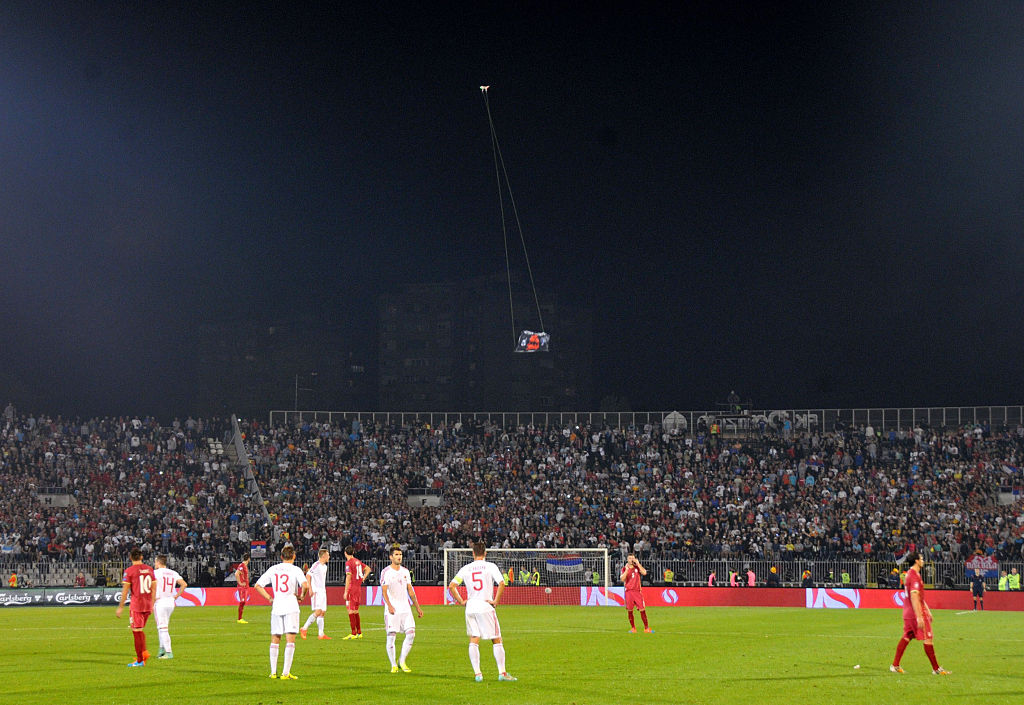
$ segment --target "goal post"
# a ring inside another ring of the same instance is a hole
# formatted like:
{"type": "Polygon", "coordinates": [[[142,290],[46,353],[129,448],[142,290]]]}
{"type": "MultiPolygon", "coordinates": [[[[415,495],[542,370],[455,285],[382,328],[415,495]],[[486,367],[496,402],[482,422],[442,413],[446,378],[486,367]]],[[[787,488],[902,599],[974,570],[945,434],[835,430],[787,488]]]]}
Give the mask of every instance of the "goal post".
{"type": "MultiPolygon", "coordinates": [[[[496,564],[506,578],[506,586],[502,600],[502,604],[563,605],[580,605],[585,589],[598,590],[606,594],[613,583],[610,573],[608,548],[537,548],[523,549],[489,548],[485,560],[496,564]]],[[[451,600],[446,589],[461,567],[474,560],[471,548],[447,548],[443,550],[445,601],[451,600]]]]}

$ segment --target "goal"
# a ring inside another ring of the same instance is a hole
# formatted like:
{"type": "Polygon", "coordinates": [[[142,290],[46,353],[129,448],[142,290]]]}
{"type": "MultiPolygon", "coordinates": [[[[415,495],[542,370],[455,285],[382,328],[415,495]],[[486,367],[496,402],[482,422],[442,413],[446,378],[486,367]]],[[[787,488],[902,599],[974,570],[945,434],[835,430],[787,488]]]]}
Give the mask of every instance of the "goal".
{"type": "MultiPolygon", "coordinates": [[[[487,550],[487,560],[496,564],[505,576],[507,585],[502,598],[502,604],[563,605],[585,605],[587,591],[599,590],[606,594],[611,585],[609,556],[606,548],[506,549],[496,548],[487,550]]],[[[461,567],[473,561],[472,549],[467,548],[444,549],[444,585],[448,586],[461,567]]],[[[451,600],[446,591],[446,601],[451,600]]],[[[461,591],[465,598],[465,587],[461,591]]]]}

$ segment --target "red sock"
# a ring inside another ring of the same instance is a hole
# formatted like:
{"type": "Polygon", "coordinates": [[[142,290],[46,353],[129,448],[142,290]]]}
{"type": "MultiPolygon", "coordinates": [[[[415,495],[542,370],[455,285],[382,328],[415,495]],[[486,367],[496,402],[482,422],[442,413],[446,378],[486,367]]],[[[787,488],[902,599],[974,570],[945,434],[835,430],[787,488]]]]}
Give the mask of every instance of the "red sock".
{"type": "Polygon", "coordinates": [[[360,615],[357,613],[354,615],[355,619],[355,626],[358,634],[361,634],[361,619],[360,615]]]}
{"type": "Polygon", "coordinates": [[[628,610],[628,616],[631,627],[631,628],[635,629],[635,624],[634,615],[632,610],[628,610]]]}
{"type": "Polygon", "coordinates": [[[139,662],[143,660],[143,653],[145,650],[145,636],[144,632],[138,631],[132,631],[133,635],[136,654],[136,661],[139,662]]]}
{"type": "Polygon", "coordinates": [[[924,644],[924,649],[934,670],[937,670],[939,667],[935,654],[934,649],[932,644],[924,644]]]}
{"type": "Polygon", "coordinates": [[[350,622],[351,634],[357,634],[357,615],[352,613],[348,615],[350,622]]]}
{"type": "Polygon", "coordinates": [[[242,618],[244,608],[245,604],[244,602],[239,602],[238,607],[238,619],[241,620],[242,618]]]}
{"type": "Polygon", "coordinates": [[[900,662],[905,650],[908,645],[910,640],[904,637],[898,644],[895,656],[892,665],[899,666],[900,662]]]}
{"type": "Polygon", "coordinates": [[[640,615],[643,622],[645,628],[648,628],[648,621],[645,610],[640,610],[640,615]]]}

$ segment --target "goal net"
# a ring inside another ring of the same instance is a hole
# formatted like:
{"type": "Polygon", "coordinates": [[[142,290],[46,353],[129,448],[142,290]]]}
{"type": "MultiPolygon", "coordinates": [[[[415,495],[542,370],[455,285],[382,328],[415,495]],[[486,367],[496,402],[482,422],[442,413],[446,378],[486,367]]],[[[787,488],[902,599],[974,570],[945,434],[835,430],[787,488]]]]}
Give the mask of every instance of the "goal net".
{"type": "MultiPolygon", "coordinates": [[[[598,590],[606,594],[611,584],[608,552],[606,548],[522,549],[496,549],[487,550],[486,560],[496,564],[505,576],[507,585],[502,598],[502,604],[561,605],[580,605],[589,591],[598,590]]],[[[444,583],[446,587],[456,575],[461,567],[473,561],[472,549],[467,548],[444,549],[444,583]]],[[[467,594],[463,585],[460,590],[464,599],[467,594]]],[[[446,590],[446,602],[451,599],[446,590]]]]}

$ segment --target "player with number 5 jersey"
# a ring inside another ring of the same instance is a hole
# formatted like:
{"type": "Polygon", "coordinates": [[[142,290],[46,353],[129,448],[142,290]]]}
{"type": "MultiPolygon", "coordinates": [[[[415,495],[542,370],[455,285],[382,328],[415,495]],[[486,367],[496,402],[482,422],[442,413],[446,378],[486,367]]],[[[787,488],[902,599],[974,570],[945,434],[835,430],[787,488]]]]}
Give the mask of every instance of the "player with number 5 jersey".
{"type": "Polygon", "coordinates": [[[255,583],[255,590],[268,601],[272,601],[271,622],[270,664],[271,668],[270,678],[277,679],[277,665],[281,636],[286,635],[285,655],[280,680],[298,680],[291,672],[294,655],[295,639],[299,629],[300,608],[298,600],[303,598],[309,590],[308,580],[300,568],[294,565],[295,555],[294,548],[289,544],[282,549],[281,557],[283,561],[268,569],[255,583]],[[273,594],[267,591],[268,586],[273,594]]]}
{"type": "Polygon", "coordinates": [[[120,619],[128,594],[132,597],[129,606],[130,624],[135,646],[136,660],[127,666],[132,667],[142,667],[151,656],[146,647],[144,628],[153,609],[154,577],[153,568],[142,562],[143,554],[137,547],[130,552],[131,565],[124,571],[120,599],[115,616],[120,619]]]}
{"type": "Polygon", "coordinates": [[[472,545],[474,561],[462,567],[448,586],[448,590],[454,600],[466,608],[466,630],[470,638],[469,655],[476,682],[481,682],[483,678],[480,668],[479,643],[481,639],[491,640],[493,654],[497,665],[499,681],[513,681],[518,680],[505,671],[505,652],[495,607],[499,603],[505,587],[504,576],[496,564],[486,561],[486,546],[481,541],[472,545]],[[463,600],[458,588],[465,584],[467,599],[463,600]]]}

